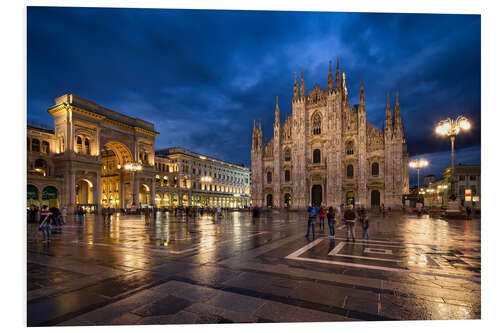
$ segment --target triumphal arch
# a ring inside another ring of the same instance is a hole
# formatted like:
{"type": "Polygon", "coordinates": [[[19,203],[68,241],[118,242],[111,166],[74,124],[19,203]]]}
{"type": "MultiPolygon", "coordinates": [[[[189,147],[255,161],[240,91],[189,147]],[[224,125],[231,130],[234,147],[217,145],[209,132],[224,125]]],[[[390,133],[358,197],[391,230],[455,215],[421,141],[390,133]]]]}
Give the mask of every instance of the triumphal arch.
{"type": "Polygon", "coordinates": [[[155,192],[154,150],[155,138],[159,133],[154,131],[154,124],[116,112],[93,102],[72,94],[67,94],[55,99],[55,105],[49,108],[48,112],[54,117],[55,154],[53,158],[55,176],[63,179],[62,186],[61,206],[73,211],[78,206],[90,205],[98,210],[102,206],[116,208],[130,208],[144,204],[154,204],[155,192]]]}

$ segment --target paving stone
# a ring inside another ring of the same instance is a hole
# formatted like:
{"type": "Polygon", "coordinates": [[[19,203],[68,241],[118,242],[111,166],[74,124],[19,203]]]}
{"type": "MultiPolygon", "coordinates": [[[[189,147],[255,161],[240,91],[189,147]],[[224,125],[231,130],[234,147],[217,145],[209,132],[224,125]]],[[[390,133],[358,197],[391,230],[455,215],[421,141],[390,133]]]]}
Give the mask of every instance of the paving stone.
{"type": "Polygon", "coordinates": [[[152,316],[170,315],[175,314],[179,311],[187,307],[193,303],[185,299],[170,295],[161,299],[145,305],[133,310],[132,313],[143,317],[152,316]]]}
{"type": "Polygon", "coordinates": [[[227,292],[222,293],[217,295],[208,301],[207,304],[226,309],[233,311],[240,312],[248,314],[252,314],[257,311],[260,306],[265,303],[265,300],[253,297],[245,296],[227,292]]]}

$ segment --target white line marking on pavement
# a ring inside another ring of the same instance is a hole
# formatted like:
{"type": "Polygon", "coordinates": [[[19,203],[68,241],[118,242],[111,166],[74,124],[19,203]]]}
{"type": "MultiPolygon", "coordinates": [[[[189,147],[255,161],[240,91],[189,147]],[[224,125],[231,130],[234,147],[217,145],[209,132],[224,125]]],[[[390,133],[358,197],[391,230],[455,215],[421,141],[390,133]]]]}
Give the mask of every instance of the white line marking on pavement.
{"type": "Polygon", "coordinates": [[[345,243],[344,242],[340,242],[332,251],[327,254],[333,256],[335,255],[342,249],[345,243]]]}
{"type": "Polygon", "coordinates": [[[285,257],[288,259],[294,259],[294,258],[299,256],[306,251],[320,243],[323,239],[326,239],[323,237],[321,237],[312,242],[289,255],[289,256],[285,257]]]}
{"type": "MultiPolygon", "coordinates": [[[[231,239],[232,240],[228,240],[214,243],[210,242],[205,242],[198,246],[182,250],[175,250],[159,249],[138,247],[128,246],[127,245],[111,244],[102,243],[86,242],[76,240],[71,243],[76,243],[92,245],[96,246],[113,247],[122,248],[147,251],[160,253],[181,254],[194,251],[198,249],[214,247],[217,245],[236,241],[231,239]]],[[[248,236],[243,239],[235,240],[238,241],[245,241],[251,238],[259,235],[269,233],[267,232],[258,232],[260,233],[253,234],[248,236]]]]}
{"type": "Polygon", "coordinates": [[[444,277],[460,279],[476,282],[480,282],[482,279],[475,277],[470,277],[457,275],[428,272],[418,271],[407,269],[396,268],[381,266],[369,265],[352,263],[329,260],[316,259],[310,258],[304,258],[298,257],[305,252],[318,244],[326,238],[319,238],[313,242],[301,248],[289,255],[284,258],[289,259],[310,262],[314,262],[335,265],[352,267],[395,272],[409,273],[432,276],[444,277]]]}

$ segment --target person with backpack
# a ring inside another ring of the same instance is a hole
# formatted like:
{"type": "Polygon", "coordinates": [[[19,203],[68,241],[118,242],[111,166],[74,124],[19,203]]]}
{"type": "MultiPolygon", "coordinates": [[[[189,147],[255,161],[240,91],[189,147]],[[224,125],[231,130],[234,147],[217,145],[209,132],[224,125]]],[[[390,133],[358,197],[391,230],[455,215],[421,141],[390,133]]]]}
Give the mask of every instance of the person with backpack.
{"type": "Polygon", "coordinates": [[[314,206],[309,206],[307,210],[308,214],[308,225],[307,232],[305,236],[308,240],[309,238],[309,236],[311,227],[312,225],[313,240],[315,237],[315,222],[317,215],[317,208],[314,204],[314,206]]]}
{"type": "Polygon", "coordinates": [[[335,221],[335,212],[332,206],[331,205],[328,209],[328,213],[326,214],[329,227],[330,231],[330,235],[329,238],[332,239],[334,238],[335,232],[335,227],[334,229],[335,221]]]}
{"type": "Polygon", "coordinates": [[[364,209],[362,209],[360,213],[360,220],[362,227],[362,239],[364,239],[369,240],[369,234],[368,230],[369,226],[369,221],[367,213],[368,212],[364,209]]]}
{"type": "Polygon", "coordinates": [[[321,230],[324,230],[324,225],[326,214],[326,209],[324,205],[320,205],[319,210],[319,226],[321,230]]]}
{"type": "Polygon", "coordinates": [[[347,209],[344,213],[344,223],[346,224],[347,230],[347,242],[349,239],[349,235],[351,235],[353,241],[355,241],[354,233],[355,229],[355,225],[354,225],[356,217],[355,213],[353,209],[353,204],[349,204],[347,209]]]}
{"type": "Polygon", "coordinates": [[[41,215],[42,221],[39,227],[39,230],[43,232],[42,233],[43,238],[42,242],[50,242],[51,230],[51,221],[52,213],[45,204],[41,213],[41,215]]]}

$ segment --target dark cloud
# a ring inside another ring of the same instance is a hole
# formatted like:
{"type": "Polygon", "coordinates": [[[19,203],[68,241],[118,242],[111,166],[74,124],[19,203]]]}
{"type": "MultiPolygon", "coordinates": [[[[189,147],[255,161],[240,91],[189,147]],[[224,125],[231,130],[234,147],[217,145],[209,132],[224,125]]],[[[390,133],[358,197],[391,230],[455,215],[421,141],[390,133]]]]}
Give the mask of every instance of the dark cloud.
{"type": "Polygon", "coordinates": [[[434,135],[433,129],[438,120],[461,114],[471,117],[474,130],[456,139],[458,148],[472,148],[471,156],[480,156],[480,15],[390,14],[245,11],[167,10],[148,9],[28,7],[27,48],[28,74],[28,118],[43,123],[52,122],[46,110],[57,96],[67,93],[74,93],[122,113],[152,121],[160,133],[156,147],[181,146],[220,158],[249,165],[252,121],[261,117],[266,136],[271,137],[275,96],[279,96],[282,122],[290,114],[294,71],[303,69],[307,91],[316,83],[327,87],[328,61],[340,56],[341,70],[346,73],[351,105],[358,102],[360,77],[363,73],[369,121],[380,128],[385,117],[386,93],[390,91],[393,106],[395,91],[399,91],[410,155],[449,152],[449,141],[434,135]]]}

